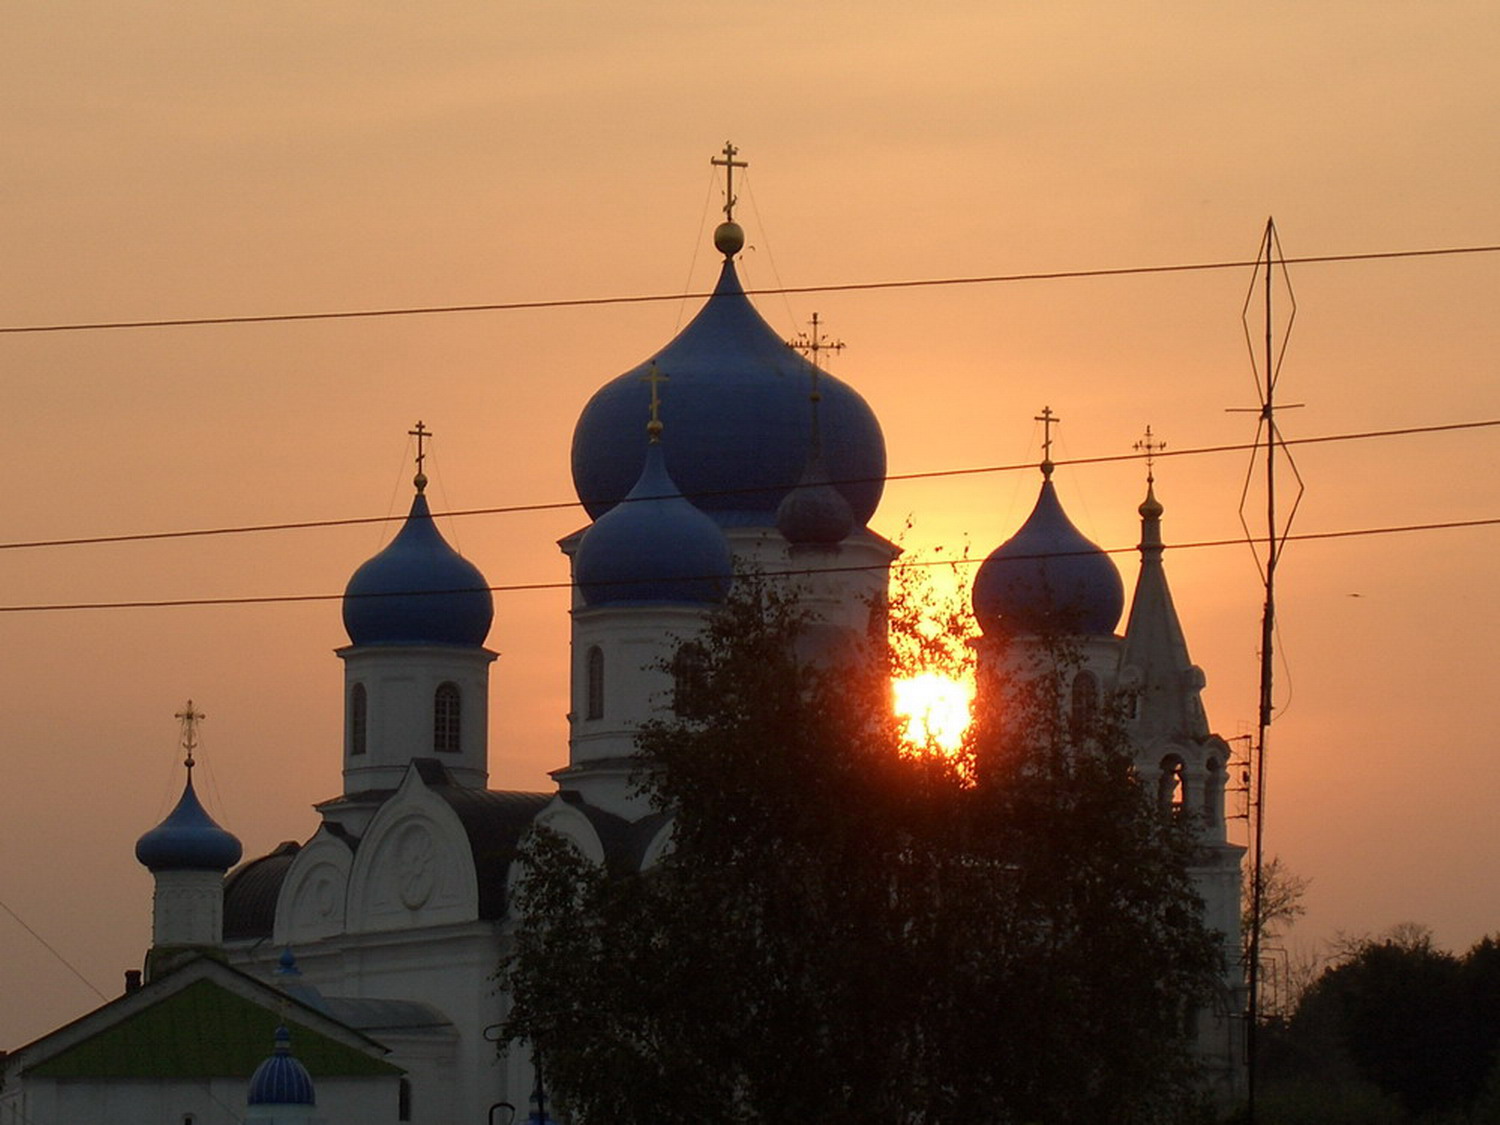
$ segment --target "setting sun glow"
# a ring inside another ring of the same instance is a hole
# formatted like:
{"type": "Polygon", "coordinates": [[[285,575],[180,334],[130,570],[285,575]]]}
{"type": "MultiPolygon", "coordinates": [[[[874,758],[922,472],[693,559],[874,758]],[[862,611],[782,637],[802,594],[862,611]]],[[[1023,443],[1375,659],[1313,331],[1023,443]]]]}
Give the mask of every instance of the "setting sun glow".
{"type": "Polygon", "coordinates": [[[958,749],[969,723],[973,688],[971,684],[937,672],[925,672],[918,675],[893,681],[894,708],[897,715],[905,718],[904,739],[912,746],[924,746],[929,740],[945,752],[951,753],[958,749]]]}

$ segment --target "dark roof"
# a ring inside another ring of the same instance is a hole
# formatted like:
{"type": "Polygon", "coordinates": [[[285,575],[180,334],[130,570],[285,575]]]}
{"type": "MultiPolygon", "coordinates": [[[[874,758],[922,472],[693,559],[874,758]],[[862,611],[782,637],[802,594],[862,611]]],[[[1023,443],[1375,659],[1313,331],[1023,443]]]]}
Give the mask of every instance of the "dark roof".
{"type": "Polygon", "coordinates": [[[348,805],[378,805],[389,799],[397,790],[392,787],[384,787],[339,794],[335,796],[315,803],[312,808],[320,812],[327,809],[348,805]]]}
{"type": "Polygon", "coordinates": [[[350,998],[328,997],[323,1002],[329,1015],[347,1026],[373,1037],[386,1033],[422,1034],[435,1036],[456,1035],[456,1029],[450,1020],[438,1010],[424,1003],[413,1001],[373,998],[350,998]]]}
{"type": "Polygon", "coordinates": [[[223,939],[229,941],[272,937],[276,904],[282,883],[300,847],[298,843],[287,840],[267,855],[247,862],[229,874],[224,885],[223,939]]]}
{"type": "Polygon", "coordinates": [[[657,811],[632,822],[587,803],[575,792],[564,790],[559,794],[564,802],[578,809],[588,820],[598,835],[605,854],[606,865],[617,871],[628,872],[640,872],[646,850],[662,826],[671,820],[671,813],[657,811]]]}
{"type": "Polygon", "coordinates": [[[479,895],[479,917],[487,919],[499,918],[505,912],[507,875],[521,837],[538,814],[553,799],[551,794],[528,792],[482,790],[447,784],[431,786],[433,792],[448,804],[458,817],[468,838],[475,866],[479,895]]]}

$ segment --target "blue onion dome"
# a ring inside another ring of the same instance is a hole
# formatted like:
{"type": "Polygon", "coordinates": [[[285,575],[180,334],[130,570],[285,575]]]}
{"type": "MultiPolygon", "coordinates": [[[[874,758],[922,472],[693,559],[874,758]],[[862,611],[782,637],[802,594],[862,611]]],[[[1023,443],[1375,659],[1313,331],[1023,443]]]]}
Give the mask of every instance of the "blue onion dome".
{"type": "Polygon", "coordinates": [[[776,512],[776,526],[786,540],[794,547],[834,547],[849,535],[855,524],[854,514],[846,497],[831,483],[821,455],[815,450],[798,485],[783,498],[776,512]]]}
{"type": "Polygon", "coordinates": [[[418,474],[418,490],[405,523],[389,544],[357,569],[345,589],[342,618],[351,641],[357,645],[483,645],[493,620],[493,599],[483,574],[449,545],[435,525],[422,489],[426,478],[418,474]]]}
{"type": "Polygon", "coordinates": [[[1063,510],[1048,472],[1034,509],[1019,531],[987,557],[975,577],[971,599],[976,619],[986,633],[1020,633],[1059,632],[1071,635],[1112,635],[1123,611],[1124,591],[1120,574],[1110,557],[1075,527],[1063,510]]]}
{"type": "MultiPolygon", "coordinates": [[[[805,414],[815,366],[776,335],[746,297],[731,260],[726,260],[716,289],[694,319],[653,358],[671,381],[673,435],[665,465],[682,493],[725,525],[773,526],[779,504],[801,477],[809,458],[810,440],[805,414]]],[[[642,380],[650,364],[642,364],[601,387],[586,405],[576,425],[571,449],[574,487],[592,519],[601,517],[624,497],[641,474],[644,455],[639,438],[639,421],[650,395],[642,380]]],[[[884,437],[873,412],[860,395],[844,382],[822,373],[824,456],[828,474],[862,526],[872,516],[881,496],[886,465],[884,437]]]]}
{"type": "Polygon", "coordinates": [[[173,870],[207,870],[224,872],[238,862],[242,854],[241,842],[212,819],[196,796],[190,772],[181,798],[163,822],[140,837],[135,848],[136,859],[153,872],[173,870]]]}
{"type": "Polygon", "coordinates": [[[585,532],[575,553],[575,576],[588,606],[663,603],[718,603],[726,598],[732,573],[732,556],[726,537],[717,523],[682,496],[666,468],[663,444],[653,440],[647,447],[639,478],[623,502],[607,509],[585,532]]]}
{"type": "Polygon", "coordinates": [[[316,1101],[312,1078],[304,1065],[291,1054],[289,1030],[283,1026],[276,1029],[274,1053],[258,1065],[250,1080],[247,1096],[247,1104],[253,1106],[314,1106],[316,1101]]]}

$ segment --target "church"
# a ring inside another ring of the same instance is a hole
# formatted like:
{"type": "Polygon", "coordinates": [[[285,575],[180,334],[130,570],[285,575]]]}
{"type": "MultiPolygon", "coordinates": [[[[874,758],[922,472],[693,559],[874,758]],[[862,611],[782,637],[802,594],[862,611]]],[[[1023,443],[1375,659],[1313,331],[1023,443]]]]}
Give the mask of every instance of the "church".
{"type": "MultiPolygon", "coordinates": [[[[319,803],[307,837],[241,863],[241,844],[202,809],[192,786],[193,707],[182,714],[188,776],[178,807],[136,847],[155,880],[153,948],[125,995],[1,1059],[0,1124],[146,1119],[182,1125],[236,1125],[244,1121],[499,1123],[542,1115],[526,1045],[496,1042],[507,1004],[493,980],[508,940],[518,845],[534,824],[561,832],[594,862],[647,870],[671,844],[671,819],[630,785],[635,728],[670,712],[673,655],[723,600],[737,569],[799,573],[826,646],[868,634],[871,606],[881,604],[897,548],[869,527],[882,493],[887,460],[879,420],[858,392],[785,342],[754,309],[735,272],[745,235],[733,216],[734,148],[726,145],[727,205],[713,242],[724,261],[716,288],[694,318],[653,356],[601,386],[582,409],[571,445],[573,482],[590,524],[559,542],[572,577],[569,746],[547,793],[488,788],[491,590],[483,573],[446,543],[427,505],[421,423],[410,513],[387,546],[352,572],[343,600],[343,696],[342,790],[319,803]],[[273,1104],[266,1071],[286,1076],[287,1105],[273,1104]]],[[[1240,848],[1226,837],[1224,800],[1230,748],[1210,727],[1201,702],[1204,674],[1192,662],[1163,568],[1162,507],[1149,480],[1141,508],[1140,567],[1128,613],[1118,566],[1072,524],[1057,498],[1046,441],[1037,504],[1026,522],[977,569],[972,598],[983,661],[998,636],[1023,637],[1065,612],[1084,657],[1070,687],[1073,707],[1123,697],[1140,776],[1157,786],[1163,808],[1193,814],[1203,843],[1193,876],[1211,928],[1223,935],[1228,965],[1221,1010],[1200,1014],[1196,1042],[1212,1074],[1231,1088],[1238,1074],[1240,848]]]]}

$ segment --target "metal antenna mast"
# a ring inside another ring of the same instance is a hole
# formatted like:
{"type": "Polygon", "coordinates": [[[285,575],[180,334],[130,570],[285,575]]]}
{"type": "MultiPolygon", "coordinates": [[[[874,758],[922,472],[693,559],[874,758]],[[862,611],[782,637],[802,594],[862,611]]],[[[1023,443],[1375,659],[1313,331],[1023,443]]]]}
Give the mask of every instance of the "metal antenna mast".
{"type": "Polygon", "coordinates": [[[1264,891],[1264,839],[1267,731],[1272,721],[1273,649],[1276,631],[1275,606],[1275,577],[1282,550],[1304,490],[1302,478],[1275,422],[1275,388],[1297,310],[1273,218],[1268,219],[1241,317],[1260,399],[1256,440],[1240,501],[1240,518],[1253,552],[1256,540],[1246,516],[1252,480],[1264,436],[1266,559],[1255,553],[1264,588],[1260,654],[1260,683],[1256,741],[1252,750],[1251,845],[1252,875],[1249,940],[1246,958],[1247,1007],[1246,1016],[1247,1110],[1250,1125],[1256,1121],[1257,1047],[1260,1006],[1260,965],[1264,891]],[[1297,483],[1295,496],[1284,523],[1278,525],[1276,474],[1278,449],[1297,483]],[[1278,345],[1273,294],[1279,276],[1288,306],[1278,345]],[[1259,289],[1264,331],[1258,342],[1252,323],[1252,309],[1259,289]]]}

